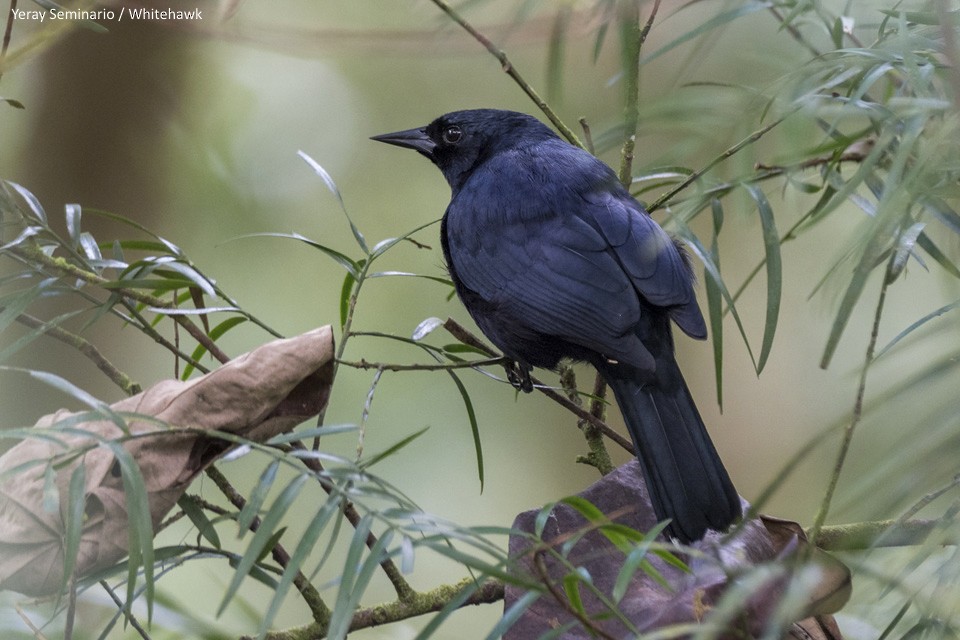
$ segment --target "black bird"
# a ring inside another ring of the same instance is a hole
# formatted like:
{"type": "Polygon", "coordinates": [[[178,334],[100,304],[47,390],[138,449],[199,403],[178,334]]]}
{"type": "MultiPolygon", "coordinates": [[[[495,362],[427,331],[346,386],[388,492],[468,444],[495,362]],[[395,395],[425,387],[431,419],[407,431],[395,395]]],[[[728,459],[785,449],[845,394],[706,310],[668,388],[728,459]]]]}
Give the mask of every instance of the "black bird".
{"type": "Polygon", "coordinates": [[[414,149],[438,166],[452,189],[452,197],[442,221],[441,238],[446,263],[459,297],[483,333],[515,364],[521,375],[514,382],[529,392],[530,367],[555,368],[563,358],[589,362],[597,368],[615,395],[632,438],[657,518],[672,520],[665,533],[685,543],[701,539],[708,528],[723,531],[742,515],[739,497],[711,441],[676,362],[670,320],[691,337],[705,339],[707,329],[695,298],[692,270],[684,252],[624,188],[613,171],[594,156],[563,141],[545,125],[529,115],[503,110],[480,109],[448,113],[423,127],[372,137],[377,141],[414,149]]]}

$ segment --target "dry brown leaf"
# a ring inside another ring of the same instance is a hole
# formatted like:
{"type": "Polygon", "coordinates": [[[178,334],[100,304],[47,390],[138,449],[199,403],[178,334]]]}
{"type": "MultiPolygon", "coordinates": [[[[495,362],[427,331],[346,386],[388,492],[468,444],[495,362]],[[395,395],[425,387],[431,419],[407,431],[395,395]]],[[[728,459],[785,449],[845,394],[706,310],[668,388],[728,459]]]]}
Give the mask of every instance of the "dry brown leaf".
{"type": "MultiPolygon", "coordinates": [[[[195,430],[217,430],[260,442],[284,432],[317,413],[326,405],[333,379],[333,333],[329,325],[290,339],[272,341],[201,377],[185,382],[167,379],[139,394],[111,405],[114,412],[144,414],[158,420],[127,420],[128,432],[142,436],[127,440],[123,445],[137,463],[145,481],[154,531],[197,475],[233,445],[195,430]]],[[[90,448],[84,455],[56,469],[56,483],[59,490],[59,509],[50,512],[43,508],[45,464],[35,465],[0,482],[0,588],[32,595],[56,593],[63,581],[65,521],[71,475],[78,464],[85,464],[85,512],[76,570],[78,576],[113,565],[127,555],[128,515],[120,469],[110,449],[97,445],[98,438],[113,439],[124,435],[114,422],[106,420],[76,424],[85,434],[56,433],[57,424],[76,414],[60,411],[39,420],[36,429],[53,429],[57,439],[33,438],[22,441],[0,457],[0,473],[35,460],[54,461],[82,448],[90,448]]]]}

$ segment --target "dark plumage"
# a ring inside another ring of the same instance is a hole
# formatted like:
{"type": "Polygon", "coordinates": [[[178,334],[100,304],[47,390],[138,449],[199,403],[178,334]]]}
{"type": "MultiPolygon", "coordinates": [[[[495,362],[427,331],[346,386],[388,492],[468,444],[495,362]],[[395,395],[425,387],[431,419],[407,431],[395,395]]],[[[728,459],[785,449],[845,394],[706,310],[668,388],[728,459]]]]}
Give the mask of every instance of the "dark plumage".
{"type": "Polygon", "coordinates": [[[707,330],[695,298],[692,273],[683,252],[620,184],[613,171],[593,156],[565,142],[534,117],[509,111],[482,109],[444,114],[426,127],[377,136],[372,139],[417,150],[439,167],[453,191],[440,234],[445,258],[459,297],[485,335],[519,366],[521,384],[528,390],[530,367],[555,368],[563,357],[593,363],[614,392],[632,437],[658,519],[672,519],[666,533],[685,543],[700,539],[708,528],[725,531],[741,514],[740,500],[708,435],[675,360],[670,320],[691,337],[703,340],[707,330]]]}

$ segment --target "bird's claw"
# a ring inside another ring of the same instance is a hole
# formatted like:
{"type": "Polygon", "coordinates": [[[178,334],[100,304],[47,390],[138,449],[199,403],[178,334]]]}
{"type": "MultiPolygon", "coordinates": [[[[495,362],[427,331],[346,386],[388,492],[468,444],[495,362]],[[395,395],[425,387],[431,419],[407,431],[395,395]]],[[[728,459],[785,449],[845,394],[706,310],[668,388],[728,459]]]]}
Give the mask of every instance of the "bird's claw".
{"type": "Polygon", "coordinates": [[[509,361],[505,366],[507,378],[510,383],[514,388],[527,393],[532,392],[533,386],[530,375],[531,368],[526,364],[514,361],[509,361]]]}

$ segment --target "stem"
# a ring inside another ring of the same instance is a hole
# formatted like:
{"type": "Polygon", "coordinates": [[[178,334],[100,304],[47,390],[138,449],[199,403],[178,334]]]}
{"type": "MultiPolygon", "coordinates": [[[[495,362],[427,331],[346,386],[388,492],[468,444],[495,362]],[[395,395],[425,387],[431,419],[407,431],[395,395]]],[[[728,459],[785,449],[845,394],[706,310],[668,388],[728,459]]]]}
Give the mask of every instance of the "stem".
{"type": "Polygon", "coordinates": [[[483,366],[503,364],[506,360],[502,357],[492,357],[485,359],[461,362],[417,364],[398,364],[369,362],[362,358],[359,362],[347,361],[340,361],[340,365],[363,370],[374,369],[393,372],[406,371],[445,371],[454,369],[475,368],[483,366]]]}
{"type": "MultiPolygon", "coordinates": [[[[349,630],[354,631],[399,621],[439,611],[456,598],[466,589],[476,584],[475,578],[465,578],[458,583],[450,585],[442,585],[429,591],[417,594],[410,600],[399,600],[359,609],[354,612],[349,630]]],[[[505,588],[501,581],[487,578],[460,606],[488,604],[503,600],[505,588]]],[[[314,640],[326,636],[327,625],[314,624],[268,633],[264,636],[265,640],[314,640]]],[[[253,640],[244,636],[241,640],[253,640]]]]}
{"type": "MultiPolygon", "coordinates": [[[[56,258],[49,256],[37,249],[12,248],[11,252],[20,256],[33,264],[40,264],[72,277],[78,278],[90,284],[107,288],[110,292],[146,305],[146,306],[167,309],[173,308],[172,303],[148,294],[141,293],[133,289],[108,287],[115,283],[99,275],[76,266],[61,258],[56,258]]],[[[173,322],[182,327],[200,344],[204,346],[210,354],[222,363],[227,363],[231,359],[198,327],[188,317],[181,315],[171,315],[173,322]]]]}
{"type": "MultiPolygon", "coordinates": [[[[578,422],[578,427],[583,433],[588,445],[589,453],[585,456],[578,456],[577,462],[595,467],[602,475],[606,475],[615,469],[605,445],[602,432],[592,424],[581,418],[578,422]]],[[[561,384],[567,394],[568,399],[578,407],[582,407],[582,402],[577,391],[575,373],[573,367],[567,366],[561,370],[561,384]]],[[[606,388],[605,380],[597,373],[594,385],[594,397],[591,401],[590,413],[602,421],[604,404],[602,398],[606,388]]]]}
{"type": "MultiPolygon", "coordinates": [[[[405,579],[390,557],[387,557],[379,564],[394,588],[400,601],[406,602],[413,599],[418,595],[405,579]]],[[[327,494],[331,495],[335,492],[336,488],[324,474],[325,470],[320,461],[312,458],[302,458],[301,462],[309,469],[315,473],[320,485],[327,494]]],[[[355,529],[358,525],[361,518],[353,503],[344,498],[342,510],[345,517],[355,529]]],[[[367,547],[372,549],[377,542],[377,537],[369,531],[365,542],[367,547]]],[[[295,449],[304,450],[303,443],[295,442],[290,445],[295,449]]]]}
{"type": "Polygon", "coordinates": [[[812,548],[817,544],[820,533],[829,512],[830,507],[852,440],[856,428],[862,417],[864,399],[868,372],[873,359],[878,339],[880,322],[896,254],[893,252],[887,266],[883,281],[881,285],[870,338],[868,344],[854,403],[851,419],[845,430],[826,492],[808,536],[812,548]]]}
{"type": "Polygon", "coordinates": [[[540,109],[560,132],[570,143],[582,149],[586,148],[576,135],[559,117],[547,103],[522,77],[507,57],[506,53],[495,46],[490,39],[476,29],[444,0],[431,0],[434,4],[482,45],[499,61],[504,72],[508,74],[540,109]]]}
{"type": "MultiPolygon", "coordinates": [[[[99,583],[120,611],[124,611],[126,607],[123,602],[105,580],[101,580],[99,583]]],[[[138,620],[131,612],[126,612],[130,615],[124,620],[129,623],[133,629],[135,629],[142,639],[149,640],[150,637],[138,620]]]]}
{"type": "Polygon", "coordinates": [[[533,564],[541,580],[557,603],[569,614],[578,620],[585,630],[589,630],[591,637],[599,637],[608,640],[615,640],[612,636],[596,626],[593,621],[572,605],[567,597],[552,581],[547,567],[543,557],[545,551],[539,550],[534,553],[533,564]]]}
{"type": "MultiPolygon", "coordinates": [[[[325,624],[330,620],[331,611],[313,585],[299,569],[293,581],[311,612],[316,623],[325,624]]],[[[214,466],[209,466],[205,471],[206,475],[210,477],[223,494],[237,509],[242,510],[246,504],[246,499],[235,489],[227,478],[214,466]]],[[[286,569],[290,562],[290,555],[278,541],[272,548],[271,553],[277,564],[286,569]]],[[[260,517],[254,517],[248,528],[254,532],[260,527],[260,517]]]]}
{"type": "Polygon", "coordinates": [[[752,133],[748,136],[723,152],[706,165],[689,176],[675,187],[664,194],[647,207],[648,211],[652,212],[663,206],[667,202],[701,177],[708,171],[718,164],[734,155],[745,147],[755,142],[768,132],[785,120],[789,116],[785,115],[752,133]]]}
{"type": "Polygon", "coordinates": [[[11,0],[9,10],[7,16],[7,21],[4,33],[2,44],[0,47],[0,78],[2,78],[3,64],[2,64],[6,56],[11,39],[15,12],[17,7],[17,0],[11,0]]]}
{"type": "MultiPolygon", "coordinates": [[[[602,420],[583,409],[536,378],[531,376],[530,380],[536,389],[580,418],[587,421],[601,431],[601,433],[615,442],[625,450],[633,454],[634,450],[632,443],[614,430],[602,420]]],[[[492,357],[497,355],[494,350],[452,319],[448,318],[442,325],[449,333],[460,341],[471,346],[492,357]]]]}
{"type": "Polygon", "coordinates": [[[76,334],[27,314],[21,314],[16,317],[17,322],[29,327],[40,330],[46,335],[62,342],[76,349],[93,361],[99,369],[128,395],[135,395],[141,391],[140,385],[134,382],[114,365],[90,342],[76,334]]]}

